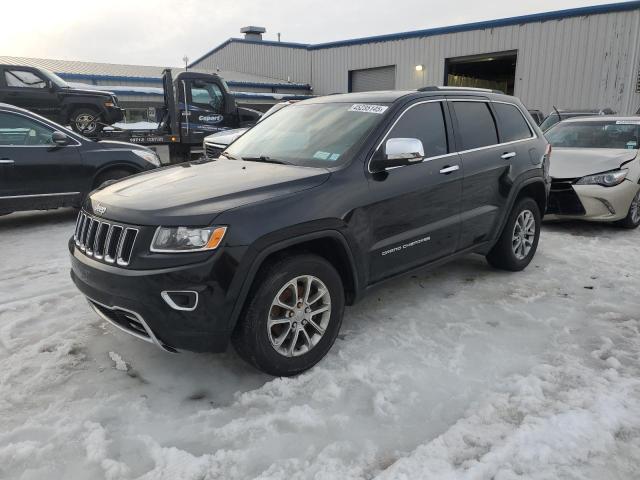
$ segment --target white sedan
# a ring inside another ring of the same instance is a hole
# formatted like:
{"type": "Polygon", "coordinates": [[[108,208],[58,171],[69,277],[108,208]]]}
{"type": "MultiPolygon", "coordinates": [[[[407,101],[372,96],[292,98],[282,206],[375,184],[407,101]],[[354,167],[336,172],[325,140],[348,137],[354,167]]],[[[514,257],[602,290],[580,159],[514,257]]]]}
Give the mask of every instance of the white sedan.
{"type": "Polygon", "coordinates": [[[557,124],[544,134],[552,147],[550,170],[552,182],[546,219],[579,219],[591,221],[614,222],[621,227],[634,228],[640,226],[640,117],[601,116],[597,117],[567,119],[557,124]]]}

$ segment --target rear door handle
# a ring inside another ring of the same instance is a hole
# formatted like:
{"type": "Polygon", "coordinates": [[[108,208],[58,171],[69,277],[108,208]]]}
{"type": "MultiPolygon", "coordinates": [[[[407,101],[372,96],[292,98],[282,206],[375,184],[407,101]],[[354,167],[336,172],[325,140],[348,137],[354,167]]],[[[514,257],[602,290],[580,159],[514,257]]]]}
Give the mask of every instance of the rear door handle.
{"type": "Polygon", "coordinates": [[[517,155],[516,152],[506,152],[501,155],[502,160],[503,159],[509,159],[514,157],[517,155]]]}
{"type": "Polygon", "coordinates": [[[455,171],[459,170],[459,165],[455,165],[451,166],[446,166],[441,169],[440,169],[439,173],[444,174],[449,174],[455,171]]]}
{"type": "Polygon", "coordinates": [[[0,158],[0,165],[4,164],[9,165],[11,165],[15,163],[14,160],[6,158],[2,158],[1,160],[0,158]]]}

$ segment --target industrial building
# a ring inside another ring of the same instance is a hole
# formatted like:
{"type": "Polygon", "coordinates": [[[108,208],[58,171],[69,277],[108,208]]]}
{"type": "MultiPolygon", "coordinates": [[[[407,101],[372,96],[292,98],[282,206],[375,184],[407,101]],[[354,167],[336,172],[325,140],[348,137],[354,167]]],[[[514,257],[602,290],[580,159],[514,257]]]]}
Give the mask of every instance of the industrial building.
{"type": "Polygon", "coordinates": [[[277,42],[262,39],[263,27],[244,27],[245,38],[231,38],[191,63],[190,67],[208,70],[225,70],[266,76],[312,87],[314,94],[392,89],[414,89],[428,85],[451,85],[495,88],[517,96],[531,109],[539,109],[547,113],[555,106],[562,108],[610,108],[619,113],[633,113],[640,107],[640,1],[627,2],[557,11],[468,24],[317,44],[277,42]]]}

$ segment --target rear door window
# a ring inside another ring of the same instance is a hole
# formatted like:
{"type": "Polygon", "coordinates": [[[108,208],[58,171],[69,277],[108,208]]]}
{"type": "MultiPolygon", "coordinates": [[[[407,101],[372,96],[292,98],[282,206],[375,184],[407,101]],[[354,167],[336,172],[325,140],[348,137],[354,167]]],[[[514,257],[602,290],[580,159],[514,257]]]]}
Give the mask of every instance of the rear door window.
{"type": "Polygon", "coordinates": [[[498,137],[495,122],[487,102],[467,101],[455,101],[450,102],[456,117],[458,126],[457,137],[460,141],[460,150],[468,150],[498,144],[498,137]]]}
{"type": "Polygon", "coordinates": [[[532,133],[528,124],[524,117],[518,108],[514,105],[503,103],[492,103],[496,112],[501,143],[509,142],[524,139],[530,138],[532,133]]]}
{"type": "Polygon", "coordinates": [[[5,81],[8,87],[29,88],[45,88],[47,84],[43,78],[29,71],[21,70],[5,70],[5,81]]]}
{"type": "Polygon", "coordinates": [[[415,138],[421,140],[426,158],[447,154],[448,150],[447,136],[442,107],[442,101],[418,104],[409,108],[402,116],[390,132],[387,138],[415,138]]]}

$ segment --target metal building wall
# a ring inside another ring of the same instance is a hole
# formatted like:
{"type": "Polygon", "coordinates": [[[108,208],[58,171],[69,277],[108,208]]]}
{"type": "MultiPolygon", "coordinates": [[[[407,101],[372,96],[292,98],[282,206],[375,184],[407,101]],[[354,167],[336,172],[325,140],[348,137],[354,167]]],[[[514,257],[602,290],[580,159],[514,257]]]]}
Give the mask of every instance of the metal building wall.
{"type": "Polygon", "coordinates": [[[194,63],[193,67],[198,69],[223,70],[234,70],[239,72],[250,73],[287,80],[298,83],[311,84],[311,69],[310,52],[304,48],[295,48],[268,44],[232,42],[207,57],[194,63]]]}
{"type": "Polygon", "coordinates": [[[640,93],[635,92],[640,58],[640,10],[634,10],[563,19],[424,37],[328,48],[312,47],[312,73],[314,93],[321,94],[347,91],[349,70],[396,64],[396,89],[413,89],[425,85],[442,85],[444,78],[445,58],[512,50],[518,50],[515,92],[529,108],[537,108],[549,113],[553,106],[578,108],[609,107],[621,113],[634,113],[640,105],[640,93]],[[419,64],[425,65],[423,72],[417,72],[414,67],[419,64]]]}

